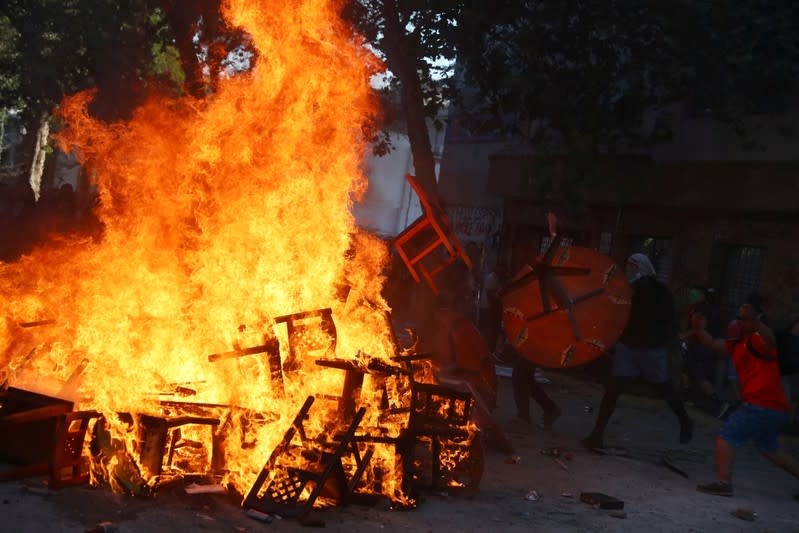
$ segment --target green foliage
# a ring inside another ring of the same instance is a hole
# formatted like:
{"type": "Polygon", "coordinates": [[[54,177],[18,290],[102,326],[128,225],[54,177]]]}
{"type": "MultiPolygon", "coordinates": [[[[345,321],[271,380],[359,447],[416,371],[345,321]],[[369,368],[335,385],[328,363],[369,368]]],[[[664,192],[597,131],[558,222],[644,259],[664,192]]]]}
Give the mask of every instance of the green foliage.
{"type": "Polygon", "coordinates": [[[353,23],[358,32],[365,37],[369,44],[386,63],[389,73],[386,85],[381,88],[387,111],[385,123],[393,128],[397,115],[405,111],[397,108],[400,104],[397,95],[403,83],[409,84],[411,80],[403,78],[402,62],[408,61],[412,64],[410,72],[415,72],[421,88],[421,104],[426,117],[434,118],[456,93],[452,65],[456,58],[455,37],[461,2],[434,0],[408,0],[394,1],[397,16],[402,33],[399,40],[392,41],[390,32],[386,31],[386,0],[357,0],[350,3],[345,14],[353,23]]]}
{"type": "Polygon", "coordinates": [[[174,62],[174,50],[169,48],[170,35],[163,15],[148,0],[7,0],[0,9],[0,94],[3,106],[20,110],[27,121],[48,111],[67,94],[100,84],[124,84],[143,76],[157,74],[176,78],[170,59],[174,62]]]}
{"type": "Polygon", "coordinates": [[[763,112],[760,105],[783,101],[797,86],[799,47],[794,28],[799,20],[799,4],[788,0],[769,0],[702,2],[683,0],[663,3],[628,0],[550,2],[546,1],[475,0],[465,7],[459,19],[457,41],[464,83],[458,102],[474,131],[488,130],[512,137],[526,139],[537,154],[557,154],[561,190],[579,188],[607,179],[597,162],[599,157],[641,149],[669,139],[668,120],[659,119],[649,132],[641,128],[644,113],[660,111],[673,102],[687,102],[690,108],[740,128],[742,113],[763,112]]]}
{"type": "Polygon", "coordinates": [[[154,43],[151,47],[151,53],[152,61],[145,70],[145,74],[148,78],[157,77],[162,77],[172,81],[175,87],[182,87],[185,81],[186,77],[182,67],[180,54],[176,47],[172,45],[165,45],[162,43],[154,43]]]}

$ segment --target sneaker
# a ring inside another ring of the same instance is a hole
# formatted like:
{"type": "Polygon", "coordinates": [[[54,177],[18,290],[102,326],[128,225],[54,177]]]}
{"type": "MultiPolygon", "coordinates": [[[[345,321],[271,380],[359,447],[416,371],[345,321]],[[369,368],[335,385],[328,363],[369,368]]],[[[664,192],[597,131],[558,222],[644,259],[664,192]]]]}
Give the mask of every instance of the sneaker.
{"type": "Polygon", "coordinates": [[[731,484],[723,482],[714,482],[709,484],[701,485],[697,485],[696,489],[697,491],[713,495],[727,497],[733,497],[733,489],[731,484]]]}
{"type": "Polygon", "coordinates": [[[539,425],[539,429],[546,430],[551,430],[554,423],[560,417],[562,413],[560,408],[556,406],[552,409],[544,413],[542,421],[539,425]]]}
{"type": "Polygon", "coordinates": [[[689,418],[683,423],[681,423],[680,433],[680,437],[679,439],[681,444],[685,444],[689,443],[692,439],[693,435],[693,421],[689,418]]]}

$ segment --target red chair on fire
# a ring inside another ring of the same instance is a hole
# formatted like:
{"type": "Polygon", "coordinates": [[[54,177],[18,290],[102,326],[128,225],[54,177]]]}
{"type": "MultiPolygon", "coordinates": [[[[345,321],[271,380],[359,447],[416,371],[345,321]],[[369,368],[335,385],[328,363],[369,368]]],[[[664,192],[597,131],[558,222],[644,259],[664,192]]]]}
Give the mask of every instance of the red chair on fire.
{"type": "Polygon", "coordinates": [[[445,211],[435,199],[429,199],[424,190],[410,174],[405,176],[416,193],[422,206],[423,214],[412,224],[396,237],[394,246],[416,282],[420,283],[422,276],[437,296],[440,292],[434,280],[435,276],[461,258],[469,269],[472,270],[472,263],[449,225],[449,220],[445,211]]]}

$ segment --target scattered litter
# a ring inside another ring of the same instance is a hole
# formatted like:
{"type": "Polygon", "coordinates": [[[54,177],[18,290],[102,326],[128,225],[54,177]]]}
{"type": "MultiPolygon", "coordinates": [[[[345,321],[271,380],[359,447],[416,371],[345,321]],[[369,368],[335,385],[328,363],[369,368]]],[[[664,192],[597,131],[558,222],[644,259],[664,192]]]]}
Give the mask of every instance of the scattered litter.
{"type": "Polygon", "coordinates": [[[208,515],[201,513],[196,513],[196,516],[203,519],[203,520],[210,521],[215,521],[216,519],[208,515]]]}
{"type": "Polygon", "coordinates": [[[188,494],[206,494],[225,493],[226,491],[225,487],[219,484],[201,485],[195,484],[197,483],[193,483],[185,486],[185,492],[188,494]]]}
{"type": "Polygon", "coordinates": [[[110,533],[118,531],[118,529],[112,522],[108,521],[104,521],[99,523],[95,526],[86,530],[86,533],[110,533]]]}
{"type": "Polygon", "coordinates": [[[560,449],[556,447],[551,447],[553,448],[544,448],[540,450],[541,455],[552,457],[559,457],[560,455],[560,449]]]}
{"type": "Polygon", "coordinates": [[[246,512],[247,516],[256,520],[266,523],[271,523],[273,520],[273,516],[266,513],[261,512],[254,509],[248,509],[246,512]]]}
{"type": "Polygon", "coordinates": [[[611,517],[622,519],[626,519],[627,518],[627,514],[625,511],[617,510],[613,510],[608,513],[611,517]]]}
{"type": "Polygon", "coordinates": [[[584,411],[586,414],[590,414],[593,413],[593,407],[589,405],[585,405],[587,406],[584,406],[584,411]]]}
{"type": "Polygon", "coordinates": [[[660,461],[665,467],[674,472],[680,475],[686,479],[688,479],[688,472],[677,466],[666,451],[660,459],[660,461]]]}
{"type": "Polygon", "coordinates": [[[532,489],[525,495],[524,499],[530,501],[536,501],[540,499],[540,495],[539,494],[536,490],[532,489]]]}
{"type": "Polygon", "coordinates": [[[561,492],[560,496],[566,498],[573,498],[574,496],[575,495],[571,492],[566,491],[562,492],[561,492]]]}
{"type": "Polygon", "coordinates": [[[556,458],[555,461],[562,469],[567,470],[569,469],[569,467],[565,462],[558,458],[556,458]]]}
{"type": "Polygon", "coordinates": [[[43,496],[49,496],[54,493],[47,488],[33,487],[26,485],[22,485],[20,489],[24,492],[26,492],[43,496]]]}
{"type": "Polygon", "coordinates": [[[754,521],[758,517],[757,513],[751,510],[742,508],[739,508],[731,514],[742,520],[749,521],[754,521]]]}
{"type": "Polygon", "coordinates": [[[508,457],[504,460],[505,464],[519,464],[521,461],[521,457],[518,455],[515,455],[508,457]]]}
{"type": "Polygon", "coordinates": [[[580,495],[580,501],[601,509],[612,510],[620,510],[624,508],[624,502],[616,498],[602,493],[594,492],[585,493],[585,492],[580,495]]]}

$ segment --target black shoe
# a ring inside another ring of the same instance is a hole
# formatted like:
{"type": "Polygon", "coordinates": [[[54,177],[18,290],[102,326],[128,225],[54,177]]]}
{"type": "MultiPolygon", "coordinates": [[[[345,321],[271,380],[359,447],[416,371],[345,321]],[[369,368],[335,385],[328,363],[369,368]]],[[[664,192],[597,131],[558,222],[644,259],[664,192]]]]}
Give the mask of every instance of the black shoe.
{"type": "Polygon", "coordinates": [[[726,497],[733,497],[733,489],[731,484],[723,482],[716,482],[703,485],[697,485],[696,490],[708,494],[726,497]]]}
{"type": "Polygon", "coordinates": [[[585,438],[581,440],[580,443],[584,448],[591,449],[600,449],[604,448],[604,443],[602,437],[598,437],[592,434],[585,438]]]}
{"type": "Polygon", "coordinates": [[[689,443],[692,439],[693,435],[693,421],[689,418],[682,422],[681,421],[680,436],[680,443],[685,444],[689,443]]]}

